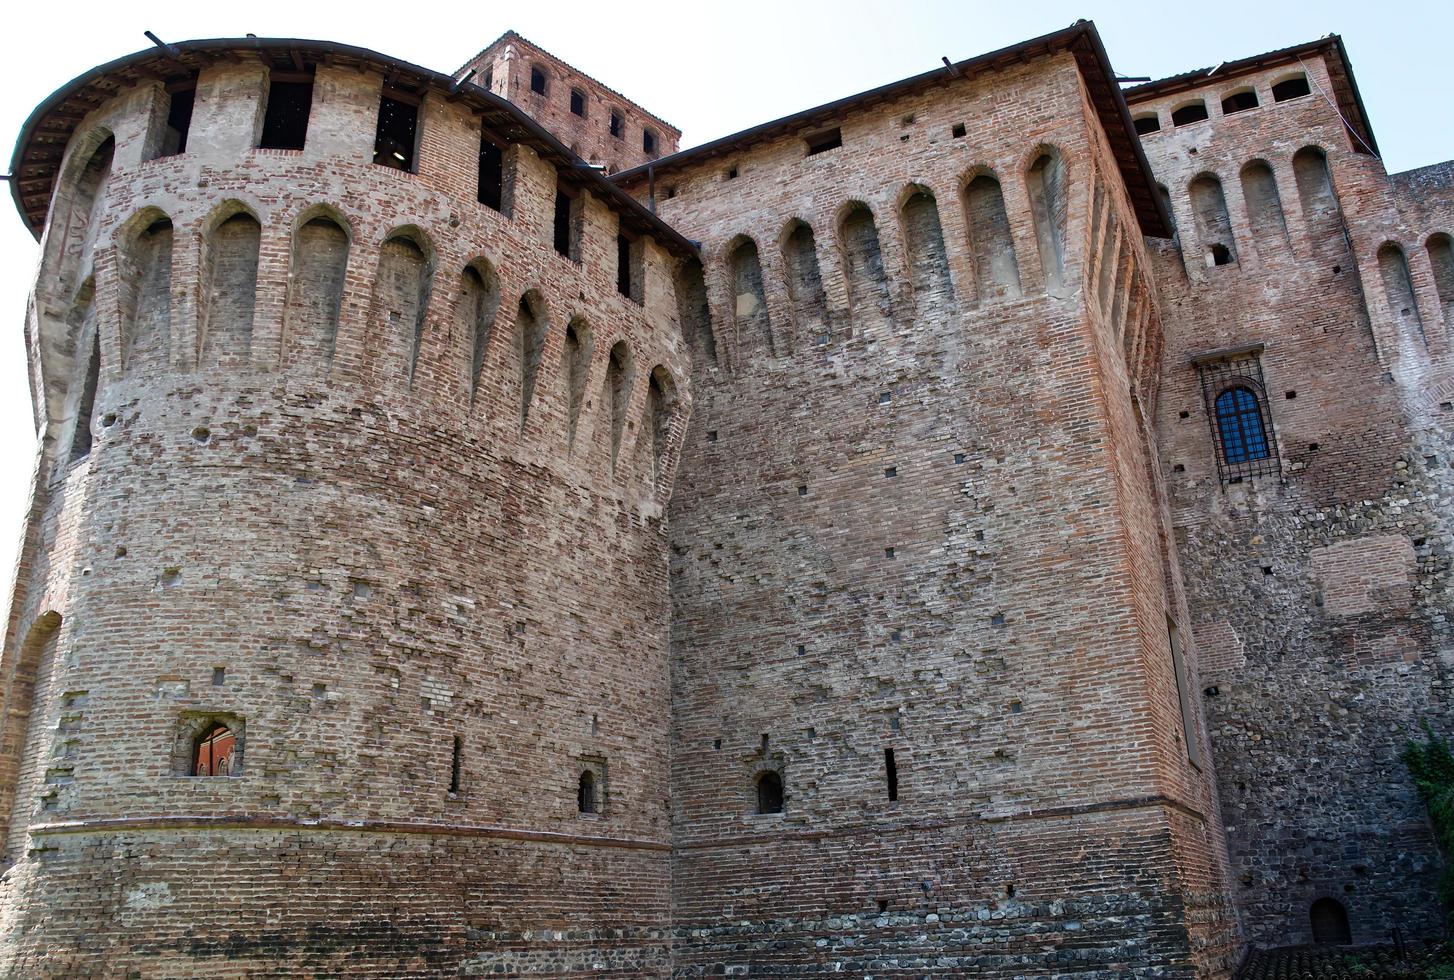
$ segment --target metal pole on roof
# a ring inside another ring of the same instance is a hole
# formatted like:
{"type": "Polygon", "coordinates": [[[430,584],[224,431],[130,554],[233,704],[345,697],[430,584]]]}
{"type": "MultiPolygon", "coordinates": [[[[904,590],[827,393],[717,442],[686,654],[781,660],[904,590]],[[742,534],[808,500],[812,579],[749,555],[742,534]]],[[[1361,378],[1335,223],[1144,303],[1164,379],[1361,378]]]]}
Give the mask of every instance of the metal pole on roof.
{"type": "Polygon", "coordinates": [[[144,35],[156,46],[163,50],[174,59],[180,59],[180,51],[174,46],[166,42],[162,41],[159,37],[149,30],[145,30],[144,35]]]}

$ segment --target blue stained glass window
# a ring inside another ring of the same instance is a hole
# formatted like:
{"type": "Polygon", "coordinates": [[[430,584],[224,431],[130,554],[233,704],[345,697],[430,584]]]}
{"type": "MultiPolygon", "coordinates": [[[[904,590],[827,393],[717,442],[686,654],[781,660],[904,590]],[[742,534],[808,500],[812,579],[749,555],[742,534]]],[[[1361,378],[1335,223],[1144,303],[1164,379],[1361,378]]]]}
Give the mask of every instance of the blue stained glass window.
{"type": "Polygon", "coordinates": [[[1225,463],[1232,464],[1268,458],[1270,453],[1258,398],[1249,388],[1239,386],[1227,389],[1218,396],[1215,403],[1217,422],[1225,463]]]}

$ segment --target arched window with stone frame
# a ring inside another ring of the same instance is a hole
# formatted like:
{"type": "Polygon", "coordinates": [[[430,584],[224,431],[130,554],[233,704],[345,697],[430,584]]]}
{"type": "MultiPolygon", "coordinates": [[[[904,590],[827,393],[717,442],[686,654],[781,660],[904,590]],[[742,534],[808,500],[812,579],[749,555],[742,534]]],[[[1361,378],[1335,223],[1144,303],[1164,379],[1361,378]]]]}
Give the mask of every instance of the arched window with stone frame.
{"type": "Polygon", "coordinates": [[[192,777],[239,776],[243,774],[243,755],[245,736],[245,726],[242,717],[231,713],[187,712],[178,721],[172,747],[171,770],[173,775],[192,777]]]}

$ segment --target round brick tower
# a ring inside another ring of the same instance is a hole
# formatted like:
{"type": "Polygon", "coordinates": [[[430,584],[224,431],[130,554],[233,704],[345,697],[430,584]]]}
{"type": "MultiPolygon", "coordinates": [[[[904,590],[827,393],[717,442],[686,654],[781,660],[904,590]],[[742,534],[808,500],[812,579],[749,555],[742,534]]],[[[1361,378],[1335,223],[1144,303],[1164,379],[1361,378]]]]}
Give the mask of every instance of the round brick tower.
{"type": "Polygon", "coordinates": [[[12,165],[16,202],[43,242],[26,334],[42,444],[1,666],[0,810],[8,819],[0,897],[0,974],[18,976],[453,975],[457,974],[668,975],[667,648],[665,503],[689,406],[688,371],[670,269],[692,246],[590,170],[517,109],[473,85],[359,49],[317,42],[240,39],[159,47],[95,69],[59,90],[27,122],[12,165]]]}

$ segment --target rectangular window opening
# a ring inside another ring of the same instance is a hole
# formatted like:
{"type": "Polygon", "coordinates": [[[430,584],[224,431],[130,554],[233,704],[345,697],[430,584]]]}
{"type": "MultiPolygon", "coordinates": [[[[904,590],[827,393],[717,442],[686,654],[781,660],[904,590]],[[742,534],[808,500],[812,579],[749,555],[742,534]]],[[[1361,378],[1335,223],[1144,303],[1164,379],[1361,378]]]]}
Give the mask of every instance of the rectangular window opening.
{"type": "Polygon", "coordinates": [[[632,242],[627,236],[617,234],[617,289],[622,296],[632,297],[632,242]]]}
{"type": "Polygon", "coordinates": [[[650,157],[655,157],[657,154],[657,143],[655,134],[649,129],[643,130],[642,145],[643,152],[650,157]]]}
{"type": "Polygon", "coordinates": [[[167,120],[158,157],[163,157],[185,153],[195,101],[195,86],[190,85],[171,92],[167,120]]]}
{"type": "Polygon", "coordinates": [[[502,211],[503,195],[503,152],[500,146],[496,143],[482,130],[480,142],[478,179],[478,201],[497,211],[502,211]]]}
{"type": "Polygon", "coordinates": [[[305,144],[313,94],[313,81],[309,80],[272,80],[269,85],[267,105],[259,147],[269,149],[302,150],[305,144]]]}
{"type": "Polygon", "coordinates": [[[585,117],[586,113],[584,93],[578,89],[572,89],[570,96],[570,112],[576,116],[585,117]]]}
{"type": "Polygon", "coordinates": [[[462,737],[457,735],[453,739],[453,745],[451,771],[451,779],[449,789],[450,794],[459,793],[461,786],[462,746],[462,737]]]}
{"type": "Polygon", "coordinates": [[[536,94],[545,95],[547,91],[547,83],[545,74],[540,68],[532,67],[531,72],[530,90],[536,94]]]}
{"type": "Polygon", "coordinates": [[[557,190],[555,201],[553,223],[553,241],[555,250],[561,255],[568,258],[572,257],[572,247],[571,222],[573,201],[572,197],[563,191],[557,190]]]}
{"type": "Polygon", "coordinates": [[[834,128],[806,137],[807,152],[809,156],[835,149],[842,146],[841,131],[839,127],[834,128]]]}
{"type": "Polygon", "coordinates": [[[623,118],[619,112],[611,111],[609,119],[609,133],[612,137],[621,138],[623,134],[624,124],[623,118]]]}
{"type": "Polygon", "coordinates": [[[395,93],[403,98],[397,98],[387,92],[381,97],[376,132],[373,160],[375,164],[410,173],[415,172],[415,156],[418,119],[418,103],[403,93],[395,93]]]}
{"type": "Polygon", "coordinates": [[[892,802],[897,802],[899,794],[898,773],[894,748],[884,748],[884,758],[888,800],[892,802]]]}

